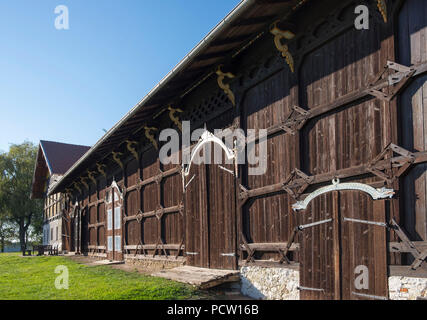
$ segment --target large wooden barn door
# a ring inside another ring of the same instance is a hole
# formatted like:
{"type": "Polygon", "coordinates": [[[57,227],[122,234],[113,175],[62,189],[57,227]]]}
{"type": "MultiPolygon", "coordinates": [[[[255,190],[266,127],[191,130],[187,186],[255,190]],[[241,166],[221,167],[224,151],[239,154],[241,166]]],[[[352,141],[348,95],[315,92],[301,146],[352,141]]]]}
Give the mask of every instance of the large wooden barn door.
{"type": "Polygon", "coordinates": [[[330,193],[321,196],[313,200],[305,212],[298,212],[295,214],[301,214],[300,239],[300,299],[305,300],[312,300],[339,299],[340,282],[339,265],[339,254],[335,240],[336,239],[337,229],[336,225],[338,213],[337,204],[334,205],[334,200],[338,196],[334,193],[330,193]]]}
{"type": "Polygon", "coordinates": [[[320,196],[312,201],[305,212],[301,213],[303,223],[300,227],[301,258],[300,267],[300,298],[306,300],[342,299],[347,300],[382,299],[387,299],[387,261],[385,217],[385,200],[374,200],[367,194],[357,191],[335,191],[320,196]]]}
{"type": "Polygon", "coordinates": [[[120,194],[116,186],[112,185],[107,192],[106,210],[107,212],[107,233],[106,231],[107,239],[107,259],[112,260],[119,261],[123,260],[123,250],[122,227],[122,208],[123,202],[120,194]]]}
{"type": "Polygon", "coordinates": [[[223,165],[217,164],[212,164],[207,166],[208,178],[209,202],[209,214],[208,218],[209,234],[209,267],[217,269],[237,269],[236,250],[235,211],[235,196],[234,165],[226,164],[223,160],[223,165]]]}
{"type": "Polygon", "coordinates": [[[208,227],[207,219],[208,215],[207,185],[206,180],[206,165],[193,165],[184,181],[185,186],[185,235],[186,233],[185,253],[188,265],[209,268],[208,227]]]}
{"type": "Polygon", "coordinates": [[[360,192],[352,191],[345,191],[339,193],[339,209],[341,229],[340,232],[341,262],[341,298],[347,300],[380,299],[386,299],[388,294],[387,285],[387,264],[385,200],[372,200],[369,195],[360,192]]]}
{"type": "MultiPolygon", "coordinates": [[[[192,164],[188,173],[184,181],[185,193],[186,217],[186,248],[187,264],[200,267],[219,269],[237,269],[235,214],[235,189],[234,164],[225,164],[225,154],[222,154],[223,158],[222,164],[214,164],[213,158],[210,164],[192,164]]],[[[215,148],[213,143],[210,143],[212,151],[215,148]]]]}

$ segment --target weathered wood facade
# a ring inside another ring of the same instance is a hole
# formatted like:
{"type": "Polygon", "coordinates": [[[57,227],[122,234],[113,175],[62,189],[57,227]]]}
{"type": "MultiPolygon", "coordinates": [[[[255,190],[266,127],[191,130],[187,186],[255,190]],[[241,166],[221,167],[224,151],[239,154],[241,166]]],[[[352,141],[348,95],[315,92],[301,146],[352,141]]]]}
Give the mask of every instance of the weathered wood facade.
{"type": "Polygon", "coordinates": [[[115,259],[146,257],[185,260],[188,265],[222,269],[235,269],[244,265],[300,269],[301,299],[347,299],[388,298],[388,276],[392,274],[426,276],[427,222],[427,117],[426,90],[427,52],[426,31],[427,3],[422,0],[398,1],[329,1],[255,1],[246,12],[250,17],[240,17],[179,75],[192,82],[183,86],[171,80],[161,97],[155,96],[135,113],[129,116],[57,185],[69,193],[69,209],[81,212],[81,236],[80,250],[115,259]],[[261,175],[249,175],[249,164],[210,164],[192,165],[189,174],[183,178],[181,165],[164,165],[160,162],[158,132],[169,127],[177,129],[183,119],[191,122],[192,130],[204,127],[208,130],[232,128],[267,130],[267,171],[261,175]],[[335,183],[358,183],[378,189],[383,187],[394,190],[394,198],[374,200],[368,193],[355,189],[335,190],[315,197],[305,210],[295,210],[294,204],[336,179],[335,183]],[[361,3],[367,5],[370,13],[369,30],[356,30],[354,8],[361,3]],[[296,35],[289,40],[278,39],[289,48],[275,45],[272,23],[278,19],[277,27],[291,30],[296,35]],[[369,270],[369,289],[361,290],[355,287],[355,270],[362,265],[369,270]],[[107,230],[108,219],[117,220],[117,229],[107,230]],[[216,70],[232,72],[219,82],[216,70]],[[233,96],[222,87],[229,83],[233,96]]]}

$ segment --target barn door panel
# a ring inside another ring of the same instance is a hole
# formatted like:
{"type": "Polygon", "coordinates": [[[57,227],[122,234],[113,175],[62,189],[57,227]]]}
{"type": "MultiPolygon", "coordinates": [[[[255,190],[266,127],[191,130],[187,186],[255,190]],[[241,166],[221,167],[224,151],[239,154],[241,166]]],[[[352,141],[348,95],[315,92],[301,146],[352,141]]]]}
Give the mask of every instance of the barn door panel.
{"type": "Polygon", "coordinates": [[[200,267],[209,267],[209,253],[207,233],[208,232],[207,217],[207,198],[206,169],[205,165],[192,165],[189,174],[184,178],[185,196],[185,226],[186,232],[185,253],[188,265],[200,267]]]}
{"type": "Polygon", "coordinates": [[[348,300],[381,299],[386,299],[387,295],[387,262],[385,212],[385,200],[380,200],[374,201],[366,194],[354,191],[348,191],[344,192],[340,192],[341,238],[342,294],[342,299],[348,300]]]}
{"type": "Polygon", "coordinates": [[[236,239],[235,220],[235,207],[236,203],[235,194],[235,187],[234,164],[226,164],[224,154],[222,164],[212,164],[207,166],[208,173],[209,193],[209,236],[210,268],[225,269],[237,269],[236,239]]]}
{"type": "Polygon", "coordinates": [[[305,212],[298,212],[295,214],[300,214],[300,220],[302,223],[300,229],[300,288],[300,299],[305,300],[323,300],[340,299],[335,286],[338,277],[339,280],[339,268],[336,267],[336,251],[334,251],[334,236],[336,229],[336,213],[337,209],[334,205],[334,197],[333,193],[328,193],[317,198],[312,201],[305,212]]]}

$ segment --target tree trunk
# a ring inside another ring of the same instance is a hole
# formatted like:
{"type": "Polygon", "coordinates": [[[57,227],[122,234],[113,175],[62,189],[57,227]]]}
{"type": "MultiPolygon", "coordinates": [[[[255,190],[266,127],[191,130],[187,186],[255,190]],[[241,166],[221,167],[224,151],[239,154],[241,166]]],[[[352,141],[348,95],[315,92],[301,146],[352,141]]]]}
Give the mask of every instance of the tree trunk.
{"type": "Polygon", "coordinates": [[[0,239],[1,254],[2,253],[4,253],[5,247],[5,238],[2,236],[0,239]]]}
{"type": "Polygon", "coordinates": [[[20,221],[22,222],[19,225],[19,235],[21,250],[23,254],[24,255],[25,255],[26,245],[26,236],[25,238],[26,232],[24,224],[24,221],[20,221]]]}

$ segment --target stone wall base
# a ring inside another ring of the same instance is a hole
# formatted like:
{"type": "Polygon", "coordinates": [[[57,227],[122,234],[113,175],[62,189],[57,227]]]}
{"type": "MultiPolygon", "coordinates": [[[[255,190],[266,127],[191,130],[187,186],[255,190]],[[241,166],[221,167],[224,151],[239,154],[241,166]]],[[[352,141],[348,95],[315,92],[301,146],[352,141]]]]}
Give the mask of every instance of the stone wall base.
{"type": "Polygon", "coordinates": [[[150,272],[155,272],[161,270],[170,269],[181,266],[185,264],[185,259],[176,259],[154,258],[145,257],[141,256],[125,255],[125,263],[130,265],[134,265],[144,270],[149,273],[150,272]]]}
{"type": "Polygon", "coordinates": [[[399,276],[393,276],[389,278],[389,298],[392,300],[408,300],[427,299],[427,278],[419,278],[399,276]]]}
{"type": "Polygon", "coordinates": [[[299,282],[299,271],[297,270],[285,268],[272,268],[252,266],[245,266],[240,269],[241,287],[241,293],[254,299],[277,300],[299,300],[300,297],[298,288],[299,282]]]}

